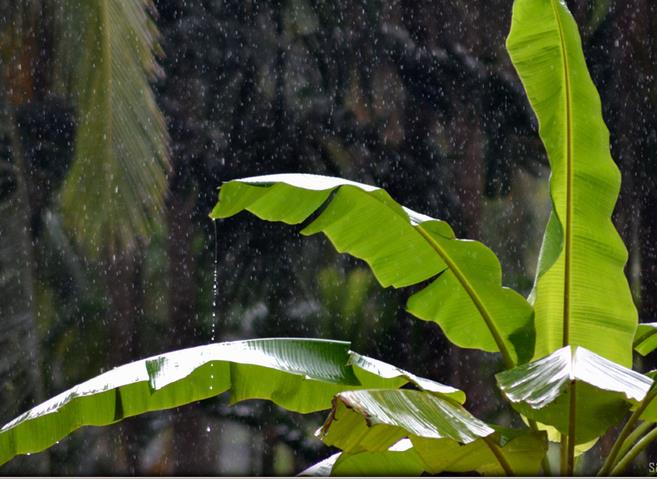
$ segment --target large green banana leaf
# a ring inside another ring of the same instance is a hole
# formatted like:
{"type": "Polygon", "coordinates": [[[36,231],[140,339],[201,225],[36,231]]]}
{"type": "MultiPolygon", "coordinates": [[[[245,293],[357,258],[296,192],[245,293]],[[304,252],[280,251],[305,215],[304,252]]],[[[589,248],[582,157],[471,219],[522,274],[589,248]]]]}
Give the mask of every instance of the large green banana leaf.
{"type": "MultiPolygon", "coordinates": [[[[506,473],[483,440],[466,445],[445,441],[438,442],[428,439],[414,438],[413,442],[408,439],[403,439],[385,451],[349,453],[337,453],[303,471],[299,476],[419,476],[424,473],[437,474],[441,472],[463,473],[476,472],[485,475],[501,476],[506,473]]],[[[504,454],[512,471],[516,474],[534,476],[539,472],[542,460],[548,450],[545,435],[527,430],[498,432],[493,436],[504,454]]]]}
{"type": "MultiPolygon", "coordinates": [[[[441,441],[439,444],[432,440],[417,437],[413,442],[417,453],[428,467],[426,471],[461,473],[465,473],[473,471],[483,475],[494,476],[503,476],[506,472],[488,444],[483,439],[464,446],[454,442],[441,441]]],[[[495,427],[496,432],[490,438],[493,444],[504,458],[512,472],[517,475],[530,476],[535,476],[540,472],[542,461],[548,450],[547,435],[543,432],[536,432],[528,429],[514,430],[495,427]]]]}
{"type": "Polygon", "coordinates": [[[322,477],[331,476],[419,476],[426,471],[427,467],[413,447],[409,439],[403,439],[386,451],[351,453],[336,453],[303,471],[299,476],[318,476],[322,477]]]}
{"type": "Polygon", "coordinates": [[[334,468],[342,462],[350,461],[353,468],[368,461],[393,459],[392,453],[406,452],[403,458],[411,474],[420,464],[424,471],[433,474],[444,472],[476,472],[492,475],[502,475],[512,473],[537,474],[547,449],[546,434],[528,430],[518,431],[496,430],[474,417],[459,405],[450,401],[422,391],[396,390],[362,390],[345,392],[337,394],[331,414],[318,433],[326,444],[335,446],[343,450],[344,458],[336,458],[334,468]],[[413,448],[399,446],[408,438],[413,448]]]}
{"type": "Polygon", "coordinates": [[[80,427],[87,425],[102,426],[145,412],[166,409],[208,398],[230,390],[232,403],[248,399],[267,399],[290,410],[304,413],[331,408],[331,398],[340,391],[376,387],[397,387],[411,383],[433,395],[461,403],[466,399],[462,391],[425,379],[419,378],[393,366],[350,352],[348,342],[283,338],[279,339],[262,339],[213,344],[171,352],[118,367],[78,385],[39,405],[5,425],[0,431],[0,465],[17,455],[41,451],[80,427]]]}
{"type": "Polygon", "coordinates": [[[535,307],[536,341],[535,358],[541,358],[566,345],[582,346],[617,363],[632,367],[632,343],[637,323],[637,314],[623,269],[627,259],[627,251],[610,218],[620,189],[620,174],[610,155],[609,134],[602,117],[600,99],[587,68],[576,23],[563,0],[516,0],[514,4],[512,26],[507,43],[508,50],[540,123],[540,134],[547,151],[552,172],[550,187],[553,209],[544,237],[532,299],[535,307]]]}
{"type": "Polygon", "coordinates": [[[225,218],[246,210],[265,220],[297,224],[309,221],[301,233],[309,235],[323,231],[339,252],[346,252],[367,262],[378,280],[384,286],[404,287],[433,279],[431,283],[408,300],[408,311],[420,318],[438,323],[450,340],[459,346],[493,352],[500,351],[508,366],[529,360],[533,352],[532,309],[522,296],[501,285],[501,268],[498,260],[490,250],[478,242],[458,240],[447,223],[419,214],[399,205],[382,189],[337,178],[303,174],[282,174],[230,181],[221,186],[220,199],[210,216],[214,218],[225,218]]]}
{"type": "Polygon", "coordinates": [[[582,347],[567,346],[537,361],[496,374],[498,385],[515,409],[529,418],[554,427],[565,435],[573,433],[569,426],[574,425],[575,444],[583,444],[598,437],[623,418],[632,405],[636,405],[646,396],[653,382],[650,378],[612,362],[582,347]],[[574,402],[570,399],[574,393],[574,402]]]}

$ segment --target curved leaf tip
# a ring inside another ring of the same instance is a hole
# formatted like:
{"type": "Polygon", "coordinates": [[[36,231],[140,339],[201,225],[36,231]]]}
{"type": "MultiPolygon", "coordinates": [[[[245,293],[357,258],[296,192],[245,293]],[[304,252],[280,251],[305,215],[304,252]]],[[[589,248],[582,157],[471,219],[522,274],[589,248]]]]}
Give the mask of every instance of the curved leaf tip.
{"type": "Polygon", "coordinates": [[[391,365],[350,352],[348,342],[289,338],[273,338],[219,343],[171,352],[121,366],[80,384],[35,407],[4,426],[0,431],[0,465],[18,454],[38,452],[48,447],[78,428],[87,425],[108,425],[124,418],[151,411],[167,409],[209,398],[230,391],[232,403],[250,399],[266,399],[290,410],[303,413],[329,409],[333,397],[341,391],[368,388],[398,388],[408,383],[432,389],[429,394],[456,401],[465,399],[463,392],[414,375],[391,365]]]}
{"type": "Polygon", "coordinates": [[[309,222],[300,233],[308,235],[323,232],[339,252],[345,252],[366,261],[382,286],[405,287],[433,279],[431,284],[411,297],[406,305],[410,313],[422,319],[436,322],[452,342],[460,346],[501,353],[507,366],[528,361],[534,352],[533,309],[521,295],[502,286],[501,266],[493,252],[477,241],[457,240],[448,224],[399,205],[384,190],[344,179],[304,174],[285,174],[235,180],[225,183],[221,188],[219,201],[210,215],[214,218],[225,218],[246,210],[262,219],[293,224],[309,222]]]}

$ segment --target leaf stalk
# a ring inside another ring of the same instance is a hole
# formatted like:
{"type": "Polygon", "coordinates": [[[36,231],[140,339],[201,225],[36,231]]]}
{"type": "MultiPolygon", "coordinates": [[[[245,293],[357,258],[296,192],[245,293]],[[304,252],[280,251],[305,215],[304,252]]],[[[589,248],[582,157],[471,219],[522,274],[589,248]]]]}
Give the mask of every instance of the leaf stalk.
{"type": "Polygon", "coordinates": [[[605,476],[614,465],[617,458],[621,452],[623,445],[633,431],[634,426],[648,406],[657,395],[657,388],[652,388],[629,418],[628,420],[619,434],[609,454],[598,473],[597,476],[605,476]]]}
{"type": "Polygon", "coordinates": [[[616,465],[611,471],[609,475],[613,476],[618,475],[623,472],[638,455],[650,444],[657,439],[657,428],[654,428],[634,445],[616,465]]]}
{"type": "Polygon", "coordinates": [[[515,475],[509,463],[504,455],[500,450],[498,446],[488,437],[483,437],[482,439],[489,448],[494,455],[501,466],[504,469],[506,476],[515,476],[515,475]]]}

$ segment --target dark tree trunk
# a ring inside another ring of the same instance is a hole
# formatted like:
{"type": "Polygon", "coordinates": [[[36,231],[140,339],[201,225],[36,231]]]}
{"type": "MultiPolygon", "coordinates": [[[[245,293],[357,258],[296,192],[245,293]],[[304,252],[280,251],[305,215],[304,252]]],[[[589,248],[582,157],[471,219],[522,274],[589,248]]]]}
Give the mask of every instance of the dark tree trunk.
{"type": "MultiPolygon", "coordinates": [[[[178,183],[180,179],[175,176],[172,180],[171,189],[167,212],[168,234],[167,248],[169,265],[169,299],[170,349],[174,350],[196,345],[198,338],[196,333],[198,324],[197,311],[197,297],[196,264],[192,246],[195,230],[192,214],[198,198],[194,190],[190,191],[178,183]]],[[[172,424],[173,433],[172,444],[172,454],[170,465],[172,474],[197,475],[214,474],[214,457],[204,448],[208,416],[196,405],[189,405],[174,410],[172,424]]],[[[180,172],[183,166],[174,164],[176,172],[180,172]]]]}
{"type": "MultiPolygon", "coordinates": [[[[140,252],[127,252],[122,254],[115,255],[106,262],[106,273],[107,289],[110,300],[110,307],[108,313],[110,323],[109,332],[109,363],[113,368],[139,358],[138,324],[142,318],[143,290],[141,282],[142,256],[140,252]]],[[[134,475],[139,473],[140,442],[139,433],[144,422],[142,418],[132,418],[122,422],[117,428],[118,432],[115,437],[116,456],[113,473],[134,475]]]]}

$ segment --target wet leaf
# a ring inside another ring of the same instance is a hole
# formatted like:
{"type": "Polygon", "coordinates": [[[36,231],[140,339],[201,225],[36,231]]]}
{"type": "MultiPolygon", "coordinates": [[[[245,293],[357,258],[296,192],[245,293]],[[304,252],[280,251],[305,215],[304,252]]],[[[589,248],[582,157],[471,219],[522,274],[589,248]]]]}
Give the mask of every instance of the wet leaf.
{"type": "MultiPolygon", "coordinates": [[[[506,472],[485,441],[479,440],[467,445],[462,445],[452,442],[442,441],[438,442],[424,439],[414,439],[413,442],[418,452],[428,466],[427,470],[436,473],[440,472],[465,473],[474,471],[483,475],[504,476],[506,472]]],[[[496,433],[489,438],[498,447],[514,474],[518,475],[533,476],[537,475],[541,468],[541,463],[548,449],[548,441],[545,433],[531,431],[527,429],[519,430],[513,430],[495,427],[496,433]]]]}
{"type": "Polygon", "coordinates": [[[570,419],[575,421],[575,443],[580,444],[593,440],[601,435],[610,427],[622,419],[631,406],[644,398],[651,386],[652,379],[610,361],[581,347],[567,346],[540,360],[497,374],[497,380],[499,387],[512,404],[514,408],[529,418],[554,427],[563,434],[568,434],[570,419]],[[574,392],[576,400],[571,404],[571,396],[574,392]]]}
{"type": "MultiPolygon", "coordinates": [[[[499,455],[508,467],[516,473],[536,474],[547,449],[546,434],[529,431],[496,430],[473,416],[460,406],[452,402],[421,391],[393,390],[361,390],[337,394],[332,413],[318,433],[325,443],[341,448],[345,459],[336,458],[335,467],[349,456],[354,462],[392,459],[392,454],[405,439],[409,439],[414,449],[405,448],[409,471],[415,472],[415,468],[421,464],[423,471],[434,474],[442,472],[476,472],[493,475],[501,475],[508,472],[500,462],[499,455]]],[[[328,462],[321,467],[328,467],[328,462]]]]}
{"type": "Polygon", "coordinates": [[[146,412],[167,409],[205,399],[229,391],[232,403],[248,399],[267,399],[290,410],[303,413],[331,408],[331,398],[340,391],[374,387],[398,387],[410,383],[430,389],[429,395],[463,402],[465,396],[461,391],[411,374],[389,365],[351,352],[347,342],[306,339],[258,339],[212,344],[168,353],[121,366],[78,385],[39,405],[5,425],[0,431],[0,465],[16,455],[41,451],[80,427],[87,425],[103,426],[146,412]]]}
{"type": "Polygon", "coordinates": [[[447,223],[419,214],[399,205],[384,190],[342,179],[306,174],[282,174],[230,181],[222,186],[219,201],[211,214],[212,218],[225,218],[246,210],[265,220],[297,224],[313,219],[301,232],[306,235],[324,232],[339,252],[346,252],[367,262],[382,286],[404,287],[432,279],[432,283],[409,299],[407,309],[419,318],[438,323],[450,340],[459,346],[492,352],[501,351],[508,366],[528,360],[533,352],[532,309],[521,295],[501,285],[501,268],[498,260],[490,250],[478,242],[458,240],[447,223]]]}
{"type": "Polygon", "coordinates": [[[516,0],[514,4],[512,26],[506,46],[523,83],[540,125],[540,134],[548,154],[551,170],[550,187],[553,210],[545,233],[539,261],[537,278],[531,298],[535,306],[536,342],[535,358],[541,358],[566,345],[581,346],[626,367],[632,366],[632,343],[637,323],[637,315],[624,269],[627,258],[627,251],[611,219],[620,188],[620,174],[610,155],[609,134],[602,116],[600,98],[587,69],[577,26],[564,0],[516,0]]]}
{"type": "Polygon", "coordinates": [[[426,466],[413,447],[409,439],[403,439],[386,451],[352,453],[337,453],[307,469],[298,475],[302,476],[419,476],[426,470],[426,466]]]}

